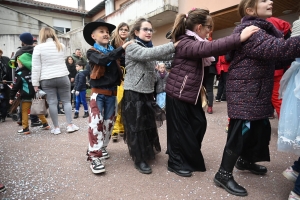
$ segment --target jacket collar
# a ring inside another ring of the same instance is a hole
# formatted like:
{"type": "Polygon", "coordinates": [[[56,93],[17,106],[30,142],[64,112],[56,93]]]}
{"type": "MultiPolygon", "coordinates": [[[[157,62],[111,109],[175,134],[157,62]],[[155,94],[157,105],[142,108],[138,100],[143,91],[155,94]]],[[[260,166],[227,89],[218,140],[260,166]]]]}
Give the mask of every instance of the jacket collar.
{"type": "Polygon", "coordinates": [[[53,39],[52,38],[48,38],[47,37],[46,42],[53,42],[53,39]]]}

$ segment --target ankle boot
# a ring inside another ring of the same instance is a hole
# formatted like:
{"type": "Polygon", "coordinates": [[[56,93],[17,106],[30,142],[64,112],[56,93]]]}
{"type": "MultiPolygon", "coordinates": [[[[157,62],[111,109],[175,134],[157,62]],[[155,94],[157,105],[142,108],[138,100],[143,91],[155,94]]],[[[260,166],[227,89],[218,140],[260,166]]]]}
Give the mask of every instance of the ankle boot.
{"type": "Polygon", "coordinates": [[[152,169],[151,168],[145,161],[140,161],[142,162],[135,162],[135,167],[139,172],[144,174],[148,174],[152,173],[152,169]]]}
{"type": "Polygon", "coordinates": [[[242,170],[248,170],[254,174],[258,175],[262,175],[267,173],[267,168],[264,166],[253,163],[250,162],[246,160],[241,157],[240,156],[235,165],[235,166],[237,169],[242,170]]]}
{"type": "Polygon", "coordinates": [[[78,118],[79,113],[77,112],[75,112],[74,115],[74,119],[78,118]]]}
{"type": "Polygon", "coordinates": [[[221,166],[218,172],[217,172],[215,176],[214,181],[216,185],[224,188],[228,193],[238,196],[246,196],[248,195],[246,189],[241,186],[235,181],[231,172],[229,172],[225,171],[221,166]]]}
{"type": "Polygon", "coordinates": [[[83,118],[89,117],[89,115],[87,111],[85,112],[84,113],[83,118]]]}

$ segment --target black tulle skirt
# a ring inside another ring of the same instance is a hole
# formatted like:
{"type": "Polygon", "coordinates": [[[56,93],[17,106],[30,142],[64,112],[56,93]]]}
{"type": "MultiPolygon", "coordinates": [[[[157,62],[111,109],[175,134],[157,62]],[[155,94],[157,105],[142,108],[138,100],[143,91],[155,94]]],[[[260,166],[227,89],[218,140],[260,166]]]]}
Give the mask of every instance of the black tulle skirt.
{"type": "Polygon", "coordinates": [[[155,154],[160,152],[161,150],[157,128],[159,126],[161,126],[166,117],[164,112],[155,102],[152,94],[148,94],[140,93],[129,90],[125,90],[124,93],[121,105],[121,111],[122,119],[124,126],[124,139],[125,143],[127,143],[130,155],[135,162],[145,161],[155,158],[155,154]]]}

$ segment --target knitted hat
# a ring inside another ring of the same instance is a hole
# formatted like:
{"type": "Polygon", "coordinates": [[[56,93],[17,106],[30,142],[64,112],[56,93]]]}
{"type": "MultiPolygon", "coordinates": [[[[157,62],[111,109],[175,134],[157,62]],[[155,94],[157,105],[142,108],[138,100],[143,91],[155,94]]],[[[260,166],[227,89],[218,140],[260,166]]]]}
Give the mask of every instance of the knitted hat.
{"type": "Polygon", "coordinates": [[[19,37],[20,39],[24,44],[31,45],[33,44],[33,37],[30,33],[26,32],[24,33],[22,33],[19,37]]]}
{"type": "Polygon", "coordinates": [[[300,19],[298,20],[296,20],[293,24],[291,37],[293,37],[300,36],[300,19]]]}
{"type": "Polygon", "coordinates": [[[23,53],[22,55],[18,57],[18,59],[22,64],[22,65],[31,71],[32,65],[32,54],[27,53],[23,53]]]}

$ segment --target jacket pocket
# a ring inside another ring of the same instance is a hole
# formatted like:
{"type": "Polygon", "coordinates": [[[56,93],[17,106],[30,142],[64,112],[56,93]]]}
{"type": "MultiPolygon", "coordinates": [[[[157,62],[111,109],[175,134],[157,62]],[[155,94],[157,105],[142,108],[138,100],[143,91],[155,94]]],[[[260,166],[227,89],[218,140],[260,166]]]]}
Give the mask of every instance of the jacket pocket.
{"type": "Polygon", "coordinates": [[[186,82],[188,78],[188,75],[185,75],[183,82],[180,89],[179,96],[180,98],[182,93],[182,92],[185,86],[186,82]]]}

